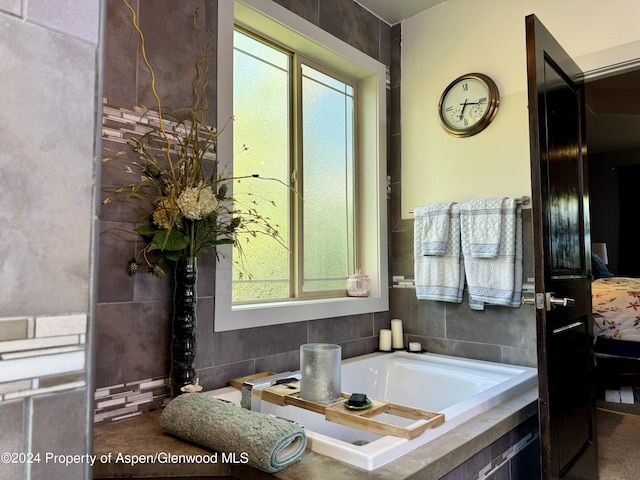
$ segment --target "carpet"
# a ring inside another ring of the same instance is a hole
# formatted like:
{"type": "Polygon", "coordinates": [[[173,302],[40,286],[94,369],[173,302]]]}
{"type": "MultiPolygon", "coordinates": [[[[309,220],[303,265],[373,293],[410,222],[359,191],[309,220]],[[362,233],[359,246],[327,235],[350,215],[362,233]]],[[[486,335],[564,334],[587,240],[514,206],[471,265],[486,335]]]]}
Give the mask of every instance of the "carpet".
{"type": "Polygon", "coordinates": [[[600,480],[638,480],[640,476],[640,416],[602,408],[597,408],[598,451],[599,475],[600,480]]]}

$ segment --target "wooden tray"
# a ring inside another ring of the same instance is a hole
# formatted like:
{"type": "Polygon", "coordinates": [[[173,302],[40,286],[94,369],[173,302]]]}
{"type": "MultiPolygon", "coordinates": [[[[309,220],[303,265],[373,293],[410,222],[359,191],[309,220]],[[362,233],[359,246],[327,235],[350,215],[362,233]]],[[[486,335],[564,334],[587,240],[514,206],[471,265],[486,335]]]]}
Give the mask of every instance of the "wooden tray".
{"type": "Polygon", "coordinates": [[[355,410],[347,409],[344,404],[351,395],[343,393],[341,400],[328,404],[321,404],[300,398],[300,381],[294,381],[287,384],[278,385],[264,389],[262,393],[261,400],[281,406],[292,405],[325,415],[326,420],[361,430],[381,435],[391,435],[411,439],[418,437],[427,429],[441,425],[445,420],[444,415],[424,410],[392,403],[381,400],[371,399],[371,407],[361,410],[355,410]],[[407,427],[401,427],[372,418],[385,413],[409,419],[422,420],[407,427]]]}

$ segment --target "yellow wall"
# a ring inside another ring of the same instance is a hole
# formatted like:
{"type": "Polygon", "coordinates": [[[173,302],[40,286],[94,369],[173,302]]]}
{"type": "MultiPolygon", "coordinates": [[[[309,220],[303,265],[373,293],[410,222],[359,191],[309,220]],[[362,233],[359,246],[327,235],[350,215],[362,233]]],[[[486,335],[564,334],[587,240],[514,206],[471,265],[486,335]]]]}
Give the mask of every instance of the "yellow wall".
{"type": "Polygon", "coordinates": [[[402,217],[411,218],[409,210],[431,202],[452,201],[460,202],[475,198],[530,195],[529,148],[526,73],[525,16],[534,12],[585,72],[640,57],[640,3],[636,0],[448,0],[402,23],[402,217]],[[460,75],[471,72],[480,72],[491,76],[500,90],[501,102],[497,116],[489,127],[474,137],[456,138],[449,135],[440,127],[437,107],[442,92],[451,81],[460,75]]]}

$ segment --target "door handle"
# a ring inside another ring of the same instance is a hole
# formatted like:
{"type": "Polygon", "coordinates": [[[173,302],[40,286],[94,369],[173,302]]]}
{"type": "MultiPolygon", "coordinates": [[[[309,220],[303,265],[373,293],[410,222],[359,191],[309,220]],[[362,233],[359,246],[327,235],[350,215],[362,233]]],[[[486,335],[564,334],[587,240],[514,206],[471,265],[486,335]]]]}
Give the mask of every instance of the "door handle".
{"type": "Polygon", "coordinates": [[[541,310],[545,309],[549,312],[554,307],[558,306],[567,307],[575,306],[575,300],[571,298],[557,298],[553,296],[554,292],[544,294],[540,293],[536,293],[534,297],[527,298],[523,297],[521,301],[522,305],[535,305],[535,309],[541,310]]]}
{"type": "Polygon", "coordinates": [[[557,306],[570,307],[575,306],[575,299],[566,297],[562,298],[557,298],[553,296],[555,292],[550,292],[545,294],[546,300],[546,308],[549,312],[553,306],[557,306]]]}

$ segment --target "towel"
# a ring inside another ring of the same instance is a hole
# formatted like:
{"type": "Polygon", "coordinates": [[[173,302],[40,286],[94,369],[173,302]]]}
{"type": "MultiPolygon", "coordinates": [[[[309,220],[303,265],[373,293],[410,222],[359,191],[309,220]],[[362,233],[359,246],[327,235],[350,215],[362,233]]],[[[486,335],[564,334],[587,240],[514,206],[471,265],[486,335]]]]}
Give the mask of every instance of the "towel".
{"type": "Polygon", "coordinates": [[[250,411],[233,404],[199,393],[186,393],[176,397],[169,402],[161,415],[160,422],[162,428],[165,432],[187,441],[221,452],[229,453],[234,452],[246,459],[249,465],[269,473],[277,472],[299,460],[306,447],[306,436],[302,427],[290,421],[262,413],[250,411]]]}
{"type": "Polygon", "coordinates": [[[466,203],[461,206],[461,213],[468,228],[469,254],[475,258],[493,258],[497,257],[500,249],[501,239],[503,212],[503,198],[492,198],[480,200],[472,200],[466,203]]]}
{"type": "MultiPolygon", "coordinates": [[[[474,251],[472,241],[477,245],[493,245],[495,241],[494,227],[488,228],[481,228],[480,232],[488,235],[485,241],[480,233],[472,231],[480,217],[489,218],[495,223],[494,214],[475,215],[477,211],[481,211],[481,199],[461,205],[461,240],[465,272],[468,289],[470,307],[474,310],[483,310],[485,304],[499,305],[518,308],[521,304],[523,267],[522,230],[521,208],[515,198],[503,198],[501,202],[501,213],[498,255],[493,257],[477,256],[478,251],[482,250],[486,255],[487,249],[483,247],[474,251]]],[[[486,199],[486,212],[495,209],[496,199],[486,199]]]]}
{"type": "Polygon", "coordinates": [[[414,209],[414,217],[415,227],[420,233],[422,237],[421,249],[422,255],[436,255],[441,256],[445,255],[446,250],[449,238],[451,209],[452,203],[434,203],[414,209]]]}
{"type": "Polygon", "coordinates": [[[460,213],[459,204],[451,203],[445,207],[448,212],[445,219],[440,218],[435,221],[435,215],[431,216],[430,221],[425,222],[425,217],[429,217],[429,212],[442,211],[442,203],[437,206],[426,206],[414,210],[414,260],[416,295],[418,299],[443,301],[455,303],[461,303],[463,299],[464,277],[460,239],[460,213]],[[434,255],[433,252],[443,250],[432,248],[426,250],[432,254],[425,255],[423,247],[425,238],[431,244],[444,241],[445,235],[442,230],[445,224],[449,226],[446,236],[446,246],[442,255],[434,255]],[[426,228],[440,229],[438,233],[424,232],[426,228]]]}

